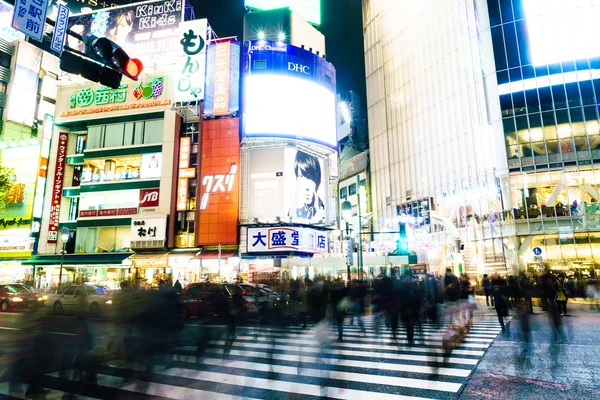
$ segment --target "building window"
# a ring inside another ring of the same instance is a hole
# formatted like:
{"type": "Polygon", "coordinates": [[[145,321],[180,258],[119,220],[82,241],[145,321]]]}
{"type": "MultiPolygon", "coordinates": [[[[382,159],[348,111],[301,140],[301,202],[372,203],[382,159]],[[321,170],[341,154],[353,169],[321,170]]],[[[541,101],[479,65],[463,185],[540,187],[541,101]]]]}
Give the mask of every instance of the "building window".
{"type": "Polygon", "coordinates": [[[342,199],[346,199],[347,197],[347,187],[344,187],[340,189],[340,198],[342,199]]]}
{"type": "Polygon", "coordinates": [[[357,190],[356,185],[357,184],[352,184],[348,187],[349,191],[349,195],[351,195],[349,196],[356,195],[357,190]]]}
{"type": "Polygon", "coordinates": [[[68,221],[73,221],[77,220],[78,214],[78,210],[79,198],[77,197],[73,197],[70,199],[69,210],[68,221]]]}
{"type": "Polygon", "coordinates": [[[163,136],[164,120],[163,119],[152,120],[135,122],[93,126],[88,127],[86,149],[93,149],[148,144],[161,143],[163,136]]]}
{"type": "Polygon", "coordinates": [[[5,68],[10,68],[11,60],[11,56],[8,54],[0,51],[0,66],[4,67],[5,68]]]}
{"type": "Polygon", "coordinates": [[[0,80],[0,93],[6,93],[7,88],[7,84],[5,82],[1,82],[0,80]]]}
{"type": "Polygon", "coordinates": [[[116,252],[126,251],[130,249],[131,245],[130,236],[130,226],[124,226],[114,227],[109,227],[77,228],[75,251],[77,253],[93,253],[116,252]]]}

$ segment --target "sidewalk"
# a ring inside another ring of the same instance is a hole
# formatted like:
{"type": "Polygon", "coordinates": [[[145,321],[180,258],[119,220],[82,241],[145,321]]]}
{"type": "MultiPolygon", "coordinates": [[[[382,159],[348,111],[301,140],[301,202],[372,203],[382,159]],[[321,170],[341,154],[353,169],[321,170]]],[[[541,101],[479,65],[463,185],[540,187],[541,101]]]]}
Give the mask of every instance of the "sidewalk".
{"type": "Polygon", "coordinates": [[[596,380],[600,368],[600,338],[597,333],[600,325],[600,314],[594,312],[574,311],[571,317],[562,317],[563,342],[559,343],[553,341],[551,325],[548,315],[537,308],[536,315],[530,316],[532,340],[528,348],[522,339],[519,317],[513,317],[508,325],[505,333],[501,333],[490,347],[465,387],[459,398],[467,400],[484,399],[500,400],[505,399],[600,399],[600,380],[596,380]]]}

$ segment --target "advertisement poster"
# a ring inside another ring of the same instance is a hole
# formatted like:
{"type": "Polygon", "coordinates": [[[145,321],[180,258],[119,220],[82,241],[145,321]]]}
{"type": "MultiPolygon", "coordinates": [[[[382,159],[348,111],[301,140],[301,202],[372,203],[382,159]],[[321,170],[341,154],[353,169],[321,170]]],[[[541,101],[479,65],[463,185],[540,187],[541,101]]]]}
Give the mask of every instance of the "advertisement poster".
{"type": "Polygon", "coordinates": [[[203,129],[200,192],[199,245],[220,245],[237,244],[239,211],[239,171],[240,159],[239,118],[230,118],[228,119],[208,120],[204,121],[203,129]]]}
{"type": "Polygon", "coordinates": [[[320,143],[331,148],[337,148],[337,133],[335,93],[336,89],[336,75],[335,68],[325,60],[307,50],[283,43],[266,41],[252,41],[246,43],[244,51],[245,57],[245,77],[243,81],[244,121],[243,134],[247,137],[280,137],[320,143]]]}
{"type": "MultiPolygon", "coordinates": [[[[184,0],[160,0],[148,2],[142,2],[75,15],[69,17],[69,28],[82,35],[91,34],[101,37],[106,37],[119,45],[132,57],[140,59],[146,68],[154,65],[158,67],[167,67],[177,62],[180,47],[179,42],[179,24],[183,20],[184,0]]],[[[83,43],[69,36],[67,40],[69,47],[82,51],[83,43]]]]}
{"type": "Polygon", "coordinates": [[[318,223],[326,223],[328,169],[326,160],[303,151],[291,148],[279,148],[277,149],[259,149],[250,151],[250,174],[249,178],[250,192],[249,219],[257,218],[263,221],[273,221],[278,217],[285,222],[318,223]]]}
{"type": "Polygon", "coordinates": [[[64,175],[66,160],[67,145],[68,139],[68,134],[62,131],[59,136],[59,140],[56,161],[56,165],[52,189],[49,220],[48,243],[57,243],[59,227],[60,209],[62,197],[62,192],[64,181],[64,175]]]}
{"type": "Polygon", "coordinates": [[[245,6],[248,8],[260,10],[270,10],[280,8],[289,7],[291,10],[299,15],[308,22],[318,25],[321,23],[321,7],[320,0],[245,0],[245,6]]]}
{"type": "Polygon", "coordinates": [[[161,177],[162,161],[162,153],[150,153],[148,154],[143,154],[141,158],[140,177],[142,179],[159,178],[161,177]]]}
{"type": "Polygon", "coordinates": [[[40,69],[42,58],[42,51],[27,42],[19,41],[16,51],[16,65],[9,84],[7,101],[6,120],[32,127],[37,103],[38,88],[40,69]]]}
{"type": "Polygon", "coordinates": [[[239,88],[240,46],[239,42],[228,40],[209,45],[207,49],[207,58],[204,112],[204,116],[219,116],[232,114],[239,111],[239,88]]]}
{"type": "Polygon", "coordinates": [[[204,90],[206,63],[206,49],[207,31],[208,23],[206,19],[197,19],[199,20],[185,21],[180,24],[179,42],[177,48],[179,52],[177,69],[178,79],[177,87],[174,102],[184,102],[199,101],[204,99],[204,90]]]}

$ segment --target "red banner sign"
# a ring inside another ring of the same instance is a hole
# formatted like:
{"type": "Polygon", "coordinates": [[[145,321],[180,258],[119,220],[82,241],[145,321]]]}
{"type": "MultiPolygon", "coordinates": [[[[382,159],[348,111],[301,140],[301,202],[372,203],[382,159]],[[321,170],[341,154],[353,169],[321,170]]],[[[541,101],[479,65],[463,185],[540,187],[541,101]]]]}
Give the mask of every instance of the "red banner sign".
{"type": "Polygon", "coordinates": [[[130,208],[122,208],[118,209],[118,214],[119,216],[128,215],[136,215],[138,211],[138,209],[134,207],[130,208]]]}
{"type": "Polygon", "coordinates": [[[79,215],[80,218],[92,217],[96,217],[97,215],[97,210],[80,210],[79,215]]]}
{"type": "Polygon", "coordinates": [[[58,147],[52,192],[50,208],[48,235],[47,243],[57,243],[60,213],[60,209],[62,197],[62,189],[63,189],[67,147],[68,137],[68,133],[60,132],[58,147]]]}
{"type": "Polygon", "coordinates": [[[101,209],[103,210],[98,210],[98,215],[99,217],[112,216],[116,216],[117,214],[117,209],[101,209]]]}

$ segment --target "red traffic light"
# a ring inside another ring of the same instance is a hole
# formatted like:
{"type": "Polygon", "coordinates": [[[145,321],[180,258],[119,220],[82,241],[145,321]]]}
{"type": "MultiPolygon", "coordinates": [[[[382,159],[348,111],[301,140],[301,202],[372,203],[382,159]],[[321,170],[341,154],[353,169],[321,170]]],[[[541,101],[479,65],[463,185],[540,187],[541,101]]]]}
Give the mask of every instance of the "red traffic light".
{"type": "Polygon", "coordinates": [[[139,59],[135,58],[131,58],[133,59],[129,59],[125,67],[125,71],[127,75],[131,78],[137,78],[142,71],[143,67],[142,63],[139,59]]]}

